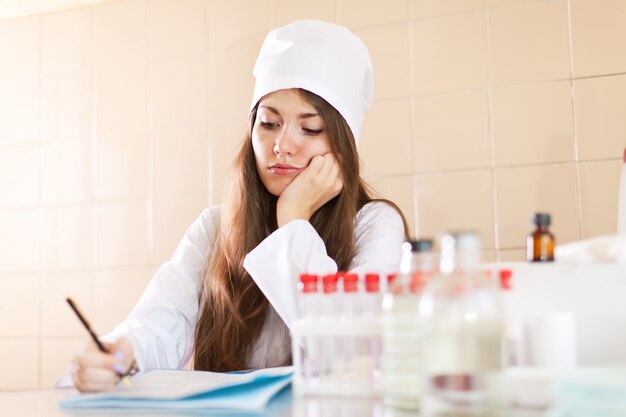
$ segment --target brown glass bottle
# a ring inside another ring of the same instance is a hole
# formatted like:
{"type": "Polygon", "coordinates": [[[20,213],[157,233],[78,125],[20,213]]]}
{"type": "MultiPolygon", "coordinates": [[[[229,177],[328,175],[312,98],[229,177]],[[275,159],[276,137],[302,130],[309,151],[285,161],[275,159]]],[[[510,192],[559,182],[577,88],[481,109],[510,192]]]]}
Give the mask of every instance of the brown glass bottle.
{"type": "Polygon", "coordinates": [[[551,218],[549,213],[535,213],[531,218],[531,223],[536,227],[527,237],[527,241],[526,245],[527,251],[527,260],[530,262],[549,262],[554,261],[554,251],[555,239],[553,234],[548,229],[551,223],[551,218]]]}

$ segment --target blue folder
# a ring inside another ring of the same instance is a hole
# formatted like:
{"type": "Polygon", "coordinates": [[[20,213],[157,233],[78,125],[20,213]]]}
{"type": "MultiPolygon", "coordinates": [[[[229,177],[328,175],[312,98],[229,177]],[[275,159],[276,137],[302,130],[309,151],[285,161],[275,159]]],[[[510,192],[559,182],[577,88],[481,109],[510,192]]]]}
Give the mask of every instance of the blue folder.
{"type": "Polygon", "coordinates": [[[200,371],[174,370],[154,370],[132,378],[130,387],[119,384],[112,390],[94,394],[80,394],[60,400],[60,407],[67,409],[104,408],[121,408],[175,410],[222,409],[239,410],[257,410],[265,408],[273,397],[290,384],[293,371],[292,367],[265,369],[243,373],[220,373],[200,371]]]}

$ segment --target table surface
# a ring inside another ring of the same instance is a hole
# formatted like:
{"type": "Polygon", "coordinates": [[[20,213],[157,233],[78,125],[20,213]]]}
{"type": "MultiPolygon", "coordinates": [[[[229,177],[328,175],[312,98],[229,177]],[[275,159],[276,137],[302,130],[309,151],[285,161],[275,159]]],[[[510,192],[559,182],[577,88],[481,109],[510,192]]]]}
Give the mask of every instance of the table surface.
{"type": "MultiPolygon", "coordinates": [[[[205,416],[217,417],[226,416],[232,417],[243,416],[290,417],[401,417],[418,416],[420,413],[395,410],[384,406],[379,399],[359,398],[355,399],[339,398],[294,398],[290,388],[286,388],[275,397],[266,409],[259,411],[208,410],[188,412],[180,411],[112,409],[98,409],[66,410],[59,407],[59,400],[77,394],[74,389],[7,391],[0,391],[0,408],[2,415],[16,417],[105,417],[109,416],[140,417],[156,415],[160,417],[205,416]]],[[[543,410],[521,409],[517,408],[511,410],[508,417],[539,417],[545,414],[543,410]]]]}

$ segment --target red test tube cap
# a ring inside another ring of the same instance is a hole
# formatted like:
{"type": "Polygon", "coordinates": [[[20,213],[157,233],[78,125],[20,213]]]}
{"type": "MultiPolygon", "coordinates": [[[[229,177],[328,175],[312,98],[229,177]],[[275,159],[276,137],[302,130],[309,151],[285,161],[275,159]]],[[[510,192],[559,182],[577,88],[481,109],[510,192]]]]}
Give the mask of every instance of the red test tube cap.
{"type": "Polygon", "coordinates": [[[338,275],[339,274],[327,274],[322,277],[323,289],[325,294],[336,292],[337,287],[338,275]]]}
{"type": "Polygon", "coordinates": [[[358,274],[354,273],[345,273],[342,277],[344,285],[344,292],[356,292],[357,290],[358,274]]]}
{"type": "Polygon", "coordinates": [[[377,273],[369,273],[365,274],[365,286],[366,292],[378,292],[380,289],[380,275],[377,273]]]}
{"type": "Polygon", "coordinates": [[[314,274],[301,274],[300,278],[302,293],[310,293],[317,292],[317,288],[318,276],[314,274]]]}
{"type": "Polygon", "coordinates": [[[499,275],[500,283],[501,288],[507,290],[512,288],[511,284],[512,272],[510,269],[504,269],[499,271],[499,275]]]}

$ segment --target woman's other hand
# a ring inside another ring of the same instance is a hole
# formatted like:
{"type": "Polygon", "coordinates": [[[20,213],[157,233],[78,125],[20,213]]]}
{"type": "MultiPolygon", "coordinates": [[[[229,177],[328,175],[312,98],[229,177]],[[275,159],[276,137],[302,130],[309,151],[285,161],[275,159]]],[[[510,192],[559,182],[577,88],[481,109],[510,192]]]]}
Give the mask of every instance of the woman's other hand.
{"type": "Polygon", "coordinates": [[[112,387],[118,383],[121,377],[119,376],[125,374],[133,361],[134,357],[131,342],[126,338],[122,337],[113,344],[104,344],[106,348],[110,353],[105,353],[100,351],[93,341],[90,341],[81,353],[77,354],[73,361],[73,370],[72,375],[74,386],[81,392],[95,392],[105,390],[112,387]]]}
{"type": "Polygon", "coordinates": [[[292,220],[297,219],[309,220],[312,215],[326,203],[339,194],[343,186],[343,181],[339,164],[332,152],[327,154],[314,156],[307,167],[301,171],[281,193],[277,203],[277,221],[279,228],[292,220]]]}

